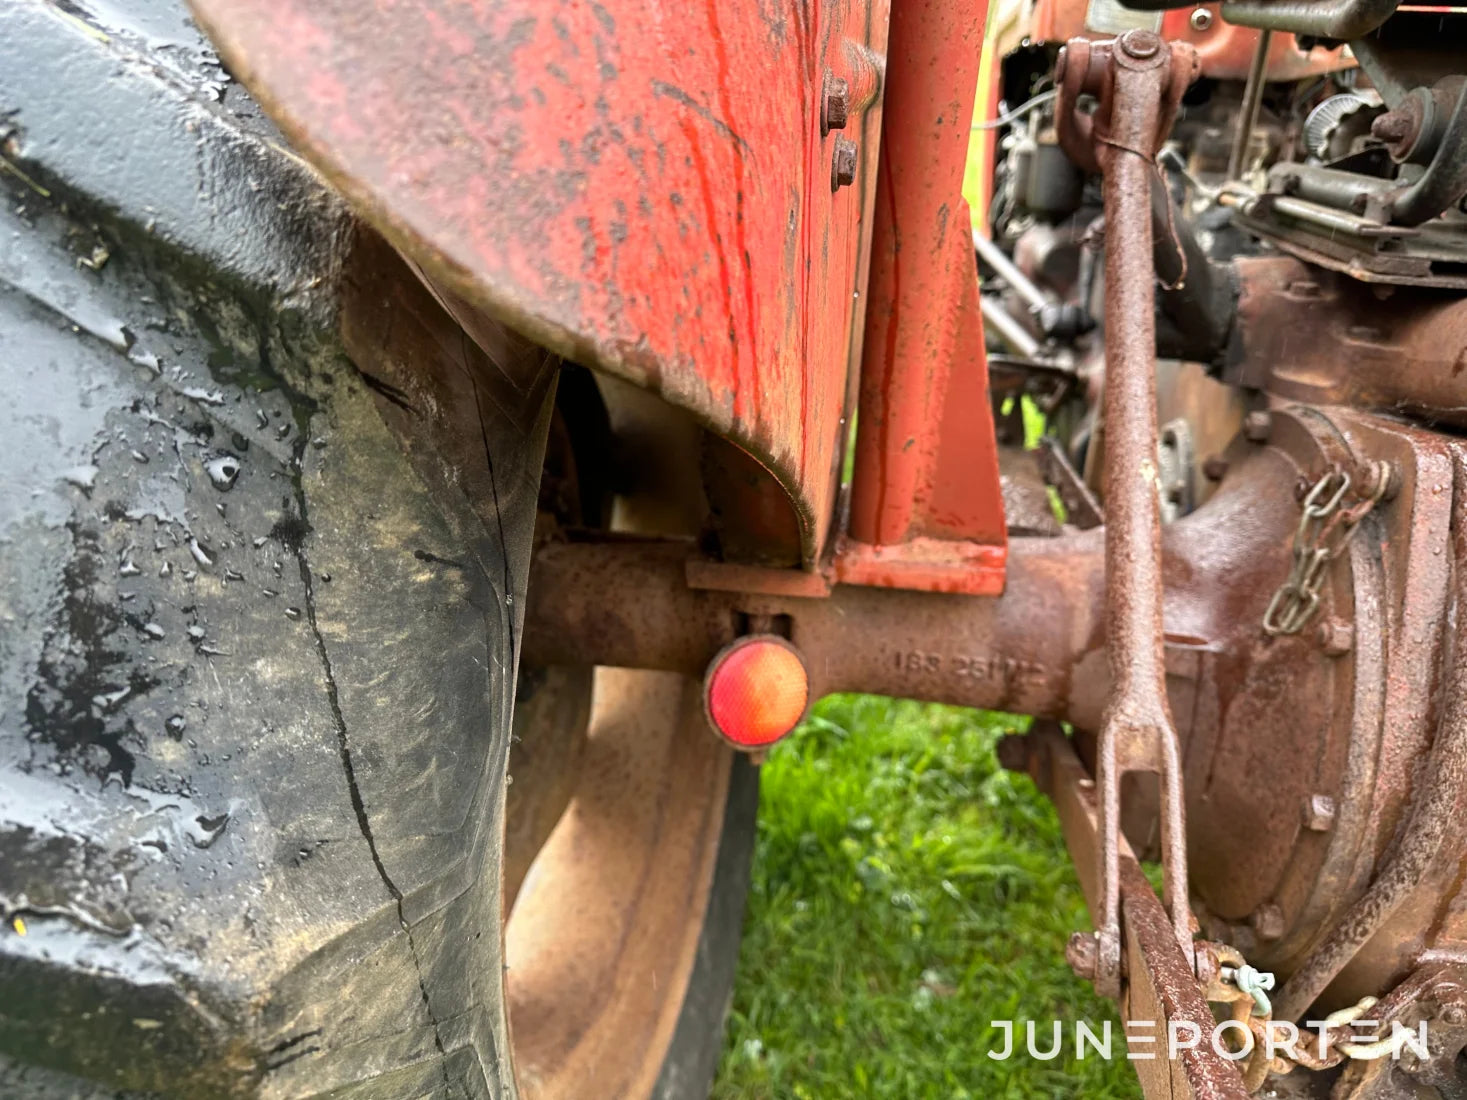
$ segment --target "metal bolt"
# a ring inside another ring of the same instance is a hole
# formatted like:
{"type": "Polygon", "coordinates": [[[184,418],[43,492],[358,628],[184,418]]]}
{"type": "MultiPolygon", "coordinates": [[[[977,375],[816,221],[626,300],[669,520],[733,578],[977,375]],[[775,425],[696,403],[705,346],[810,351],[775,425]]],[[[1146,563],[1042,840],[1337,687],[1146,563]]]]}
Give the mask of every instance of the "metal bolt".
{"type": "Polygon", "coordinates": [[[1219,482],[1225,477],[1229,470],[1230,465],[1227,459],[1220,455],[1214,455],[1210,456],[1203,462],[1202,471],[1206,479],[1213,482],[1219,482]]]}
{"type": "Polygon", "coordinates": [[[1393,144],[1404,141],[1411,133],[1414,127],[1412,119],[1403,113],[1389,112],[1376,118],[1371,125],[1372,136],[1388,144],[1393,144]]]}
{"type": "Polygon", "coordinates": [[[842,187],[852,184],[856,178],[857,162],[857,144],[844,136],[837,136],[835,140],[832,163],[832,191],[838,190],[842,187]]]}
{"type": "Polygon", "coordinates": [[[1245,437],[1251,442],[1260,443],[1266,442],[1271,434],[1272,422],[1272,416],[1268,411],[1258,410],[1247,414],[1243,425],[1245,437]]]}
{"type": "Polygon", "coordinates": [[[1336,816],[1336,806],[1333,797],[1316,792],[1305,799],[1303,810],[1303,822],[1306,829],[1317,832],[1324,832],[1332,829],[1336,816]]]}
{"type": "Polygon", "coordinates": [[[1135,59],[1144,60],[1154,57],[1161,50],[1162,40],[1156,33],[1142,29],[1133,29],[1120,38],[1119,43],[1124,53],[1135,59]]]}
{"type": "Polygon", "coordinates": [[[1460,1005],[1454,1004],[1443,1007],[1440,1016],[1441,1021],[1450,1026],[1459,1026],[1467,1022],[1467,1009],[1460,1005]]]}
{"type": "Polygon", "coordinates": [[[849,82],[843,78],[837,77],[827,70],[823,81],[821,118],[822,135],[834,130],[844,129],[848,121],[849,103],[849,82]]]}
{"type": "Polygon", "coordinates": [[[1207,30],[1212,26],[1214,19],[1213,13],[1207,8],[1198,7],[1192,12],[1189,21],[1193,30],[1201,32],[1207,30]]]}
{"type": "Polygon", "coordinates": [[[1340,657],[1349,653],[1353,646],[1353,626],[1348,622],[1332,616],[1321,622],[1317,632],[1319,643],[1327,656],[1340,657]]]}
{"type": "Polygon", "coordinates": [[[1093,981],[1096,976],[1098,961],[1098,946],[1094,933],[1073,932],[1069,937],[1065,951],[1066,960],[1077,977],[1087,981],[1093,981]]]}
{"type": "Polygon", "coordinates": [[[1284,913],[1275,902],[1266,902],[1253,911],[1250,917],[1250,924],[1261,940],[1276,940],[1282,936],[1285,930],[1284,913]]]}

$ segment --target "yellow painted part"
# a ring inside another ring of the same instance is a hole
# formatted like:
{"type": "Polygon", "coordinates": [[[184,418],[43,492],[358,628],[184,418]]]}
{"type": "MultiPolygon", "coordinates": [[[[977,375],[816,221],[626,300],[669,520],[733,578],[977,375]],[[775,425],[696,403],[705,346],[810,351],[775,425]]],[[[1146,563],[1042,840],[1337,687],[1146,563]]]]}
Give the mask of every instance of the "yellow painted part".
{"type": "MultiPolygon", "coordinates": [[[[973,130],[970,135],[962,193],[968,204],[973,227],[986,232],[993,185],[993,168],[988,153],[991,146],[985,131],[973,130]]],[[[996,26],[1000,3],[990,3],[980,59],[974,115],[975,121],[986,121],[985,104],[996,104],[998,98],[991,86],[997,78],[995,70],[998,63],[996,26]]]]}

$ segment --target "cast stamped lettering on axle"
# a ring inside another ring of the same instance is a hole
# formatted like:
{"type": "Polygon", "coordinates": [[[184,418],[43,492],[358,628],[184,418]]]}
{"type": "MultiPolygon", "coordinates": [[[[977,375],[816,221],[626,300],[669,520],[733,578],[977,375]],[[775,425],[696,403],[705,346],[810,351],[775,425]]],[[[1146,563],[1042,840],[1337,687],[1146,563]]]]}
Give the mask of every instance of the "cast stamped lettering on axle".
{"type": "Polygon", "coordinates": [[[1014,686],[1042,680],[1047,674],[1046,668],[1037,662],[1005,656],[997,653],[970,655],[947,655],[936,652],[913,649],[898,651],[893,655],[897,670],[910,674],[946,675],[986,682],[995,681],[1014,686]]]}

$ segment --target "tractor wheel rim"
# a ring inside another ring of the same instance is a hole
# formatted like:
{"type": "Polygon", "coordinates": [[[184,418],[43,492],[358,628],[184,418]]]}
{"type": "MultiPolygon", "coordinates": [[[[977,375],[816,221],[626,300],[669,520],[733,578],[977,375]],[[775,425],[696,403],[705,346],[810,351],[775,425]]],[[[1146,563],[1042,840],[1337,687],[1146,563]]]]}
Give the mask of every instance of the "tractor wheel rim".
{"type": "Polygon", "coordinates": [[[729,782],[731,754],[706,728],[698,684],[677,674],[616,669],[596,669],[586,744],[580,748],[578,780],[565,810],[532,864],[505,923],[506,988],[517,1083],[524,1100],[557,1100],[590,1095],[644,1097],[651,1095],[670,1045],[693,970],[717,860],[729,782]]]}

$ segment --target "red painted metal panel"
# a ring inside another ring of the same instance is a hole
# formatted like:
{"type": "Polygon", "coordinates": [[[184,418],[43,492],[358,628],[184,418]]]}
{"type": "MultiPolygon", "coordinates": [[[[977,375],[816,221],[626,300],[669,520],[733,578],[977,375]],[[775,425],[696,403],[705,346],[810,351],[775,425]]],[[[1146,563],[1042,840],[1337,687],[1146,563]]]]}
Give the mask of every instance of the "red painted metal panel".
{"type": "Polygon", "coordinates": [[[889,0],[764,0],[747,4],[621,0],[193,0],[197,13],[229,63],[290,137],[435,283],[567,355],[657,390],[754,454],[783,484],[798,514],[806,561],[817,559],[833,512],[850,358],[860,344],[861,224],[869,212],[880,131],[878,90],[889,0]],[[820,108],[827,70],[852,86],[849,120],[843,130],[824,132],[820,108]],[[838,138],[856,143],[857,177],[852,186],[834,187],[831,166],[838,138]]]}
{"type": "Polygon", "coordinates": [[[849,551],[843,580],[980,593],[1001,590],[1006,537],[969,211],[961,191],[979,70],[986,4],[901,3],[892,11],[882,159],[874,221],[850,535],[880,552],[849,551]]]}

